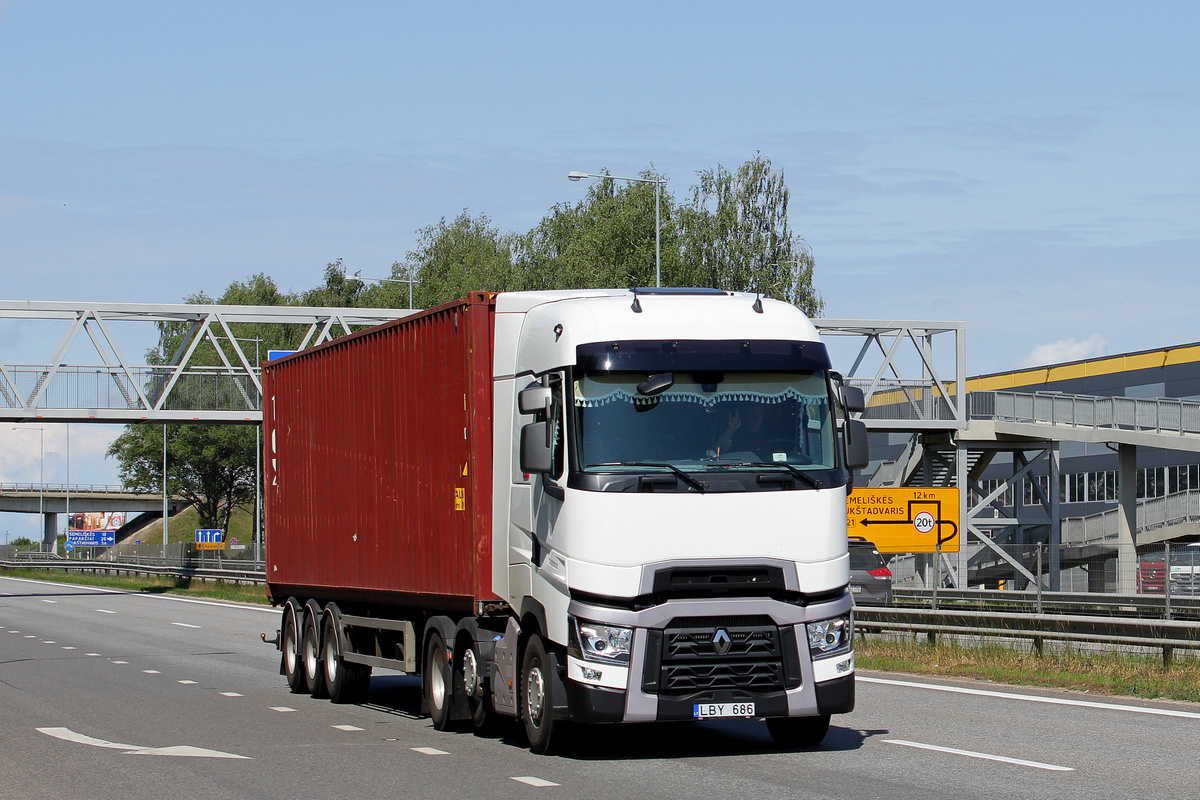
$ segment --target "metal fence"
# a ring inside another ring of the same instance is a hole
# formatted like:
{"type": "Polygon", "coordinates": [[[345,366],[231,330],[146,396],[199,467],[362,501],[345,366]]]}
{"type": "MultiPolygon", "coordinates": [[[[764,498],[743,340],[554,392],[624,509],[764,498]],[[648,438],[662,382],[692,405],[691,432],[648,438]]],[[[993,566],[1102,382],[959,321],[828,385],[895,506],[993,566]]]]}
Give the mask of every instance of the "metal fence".
{"type": "Polygon", "coordinates": [[[1100,601],[1109,606],[1132,607],[1138,603],[1112,603],[1102,597],[1132,597],[1170,617],[1172,612],[1200,604],[1200,546],[1165,542],[1140,546],[1093,540],[1083,545],[1070,544],[1052,545],[1036,541],[1021,542],[1015,531],[1007,534],[1018,541],[979,541],[970,536],[961,553],[884,555],[892,575],[893,590],[897,597],[926,597],[935,605],[938,597],[952,597],[950,590],[984,592],[1012,599],[1052,592],[1069,593],[1076,604],[1086,597],[1093,607],[1100,601]]]}

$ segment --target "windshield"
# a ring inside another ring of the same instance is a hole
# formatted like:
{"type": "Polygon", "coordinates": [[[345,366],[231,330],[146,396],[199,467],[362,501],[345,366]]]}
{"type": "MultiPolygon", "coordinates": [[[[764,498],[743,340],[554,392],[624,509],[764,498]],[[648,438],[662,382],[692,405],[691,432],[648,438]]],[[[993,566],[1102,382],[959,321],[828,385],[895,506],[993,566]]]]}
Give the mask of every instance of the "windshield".
{"type": "Polygon", "coordinates": [[[580,470],[606,472],[626,467],[668,464],[696,469],[773,464],[785,469],[835,469],[834,438],[826,380],[822,372],[668,373],[675,381],[662,393],[651,396],[640,394],[637,386],[649,378],[646,372],[584,372],[573,384],[580,470]]]}

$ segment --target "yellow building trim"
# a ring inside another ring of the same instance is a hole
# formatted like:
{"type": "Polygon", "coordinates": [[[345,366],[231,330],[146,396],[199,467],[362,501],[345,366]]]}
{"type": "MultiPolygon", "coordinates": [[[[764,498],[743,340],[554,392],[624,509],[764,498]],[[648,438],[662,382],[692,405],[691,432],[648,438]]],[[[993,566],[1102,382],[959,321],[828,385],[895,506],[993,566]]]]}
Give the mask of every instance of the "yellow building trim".
{"type": "MultiPolygon", "coordinates": [[[[1148,369],[1157,369],[1167,366],[1200,362],[1200,342],[1148,351],[1111,356],[1057,365],[1031,368],[973,378],[966,381],[967,391],[1000,391],[1034,386],[1075,379],[1148,369]]],[[[869,400],[869,406],[876,407],[908,403],[904,394],[901,390],[880,391],[869,400]]],[[[921,402],[924,398],[923,387],[910,387],[908,391],[914,402],[921,402]]],[[[950,397],[956,396],[956,386],[950,382],[945,388],[950,397]]],[[[940,398],[940,393],[933,389],[933,393],[940,398]]]]}
{"type": "Polygon", "coordinates": [[[1064,364],[1033,368],[969,379],[967,383],[967,391],[983,391],[1002,390],[1088,377],[1093,377],[1140,370],[1161,368],[1167,366],[1200,362],[1200,343],[1149,351],[1106,357],[1064,364]]]}

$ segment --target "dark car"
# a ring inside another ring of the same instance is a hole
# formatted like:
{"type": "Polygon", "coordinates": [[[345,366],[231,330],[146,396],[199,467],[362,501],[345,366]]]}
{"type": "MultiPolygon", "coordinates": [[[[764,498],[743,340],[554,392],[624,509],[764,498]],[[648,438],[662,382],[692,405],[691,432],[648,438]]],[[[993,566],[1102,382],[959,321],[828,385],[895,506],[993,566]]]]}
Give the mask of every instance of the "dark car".
{"type": "Polygon", "coordinates": [[[872,542],[860,537],[849,537],[850,577],[849,589],[856,604],[891,604],[893,598],[892,585],[892,574],[883,557],[872,542]]]}

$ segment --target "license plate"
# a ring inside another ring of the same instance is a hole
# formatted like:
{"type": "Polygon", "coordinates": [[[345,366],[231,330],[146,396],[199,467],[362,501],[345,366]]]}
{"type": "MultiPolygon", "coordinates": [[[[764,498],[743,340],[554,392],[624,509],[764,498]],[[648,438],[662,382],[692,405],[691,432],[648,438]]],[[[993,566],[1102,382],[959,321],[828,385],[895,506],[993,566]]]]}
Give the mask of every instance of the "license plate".
{"type": "Polygon", "coordinates": [[[755,703],[740,702],[742,703],[716,703],[694,704],[693,709],[694,717],[698,719],[711,718],[738,717],[751,717],[756,716],[755,703]]]}
{"type": "Polygon", "coordinates": [[[860,585],[851,584],[849,588],[852,594],[857,594],[863,592],[863,587],[860,585]]]}

